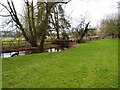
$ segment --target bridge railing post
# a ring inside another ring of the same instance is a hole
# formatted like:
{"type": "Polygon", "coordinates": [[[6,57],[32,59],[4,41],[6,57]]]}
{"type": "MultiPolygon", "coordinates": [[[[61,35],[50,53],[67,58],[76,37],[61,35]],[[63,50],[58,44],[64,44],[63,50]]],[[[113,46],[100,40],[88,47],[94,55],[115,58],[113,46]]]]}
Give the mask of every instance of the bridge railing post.
{"type": "Polygon", "coordinates": [[[9,48],[11,48],[11,42],[9,40],[9,48]]]}
{"type": "Polygon", "coordinates": [[[18,47],[20,47],[20,41],[17,42],[18,47]]]}

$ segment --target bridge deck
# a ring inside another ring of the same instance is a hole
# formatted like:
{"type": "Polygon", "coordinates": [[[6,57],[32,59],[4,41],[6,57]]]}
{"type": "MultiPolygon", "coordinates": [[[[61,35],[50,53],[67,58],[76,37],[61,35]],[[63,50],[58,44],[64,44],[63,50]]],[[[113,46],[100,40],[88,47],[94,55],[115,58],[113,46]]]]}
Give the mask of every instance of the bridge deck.
{"type": "MultiPolygon", "coordinates": [[[[13,52],[24,51],[35,50],[39,50],[39,47],[16,47],[12,48],[2,48],[2,53],[13,52]]],[[[46,44],[45,49],[53,48],[57,48],[61,46],[58,45],[55,45],[49,44],[51,45],[47,45],[46,44]]]]}
{"type": "MultiPolygon", "coordinates": [[[[2,53],[13,52],[24,51],[35,50],[39,50],[39,47],[32,47],[25,42],[27,41],[20,41],[22,42],[18,41],[16,46],[16,42],[15,44],[15,46],[13,42],[11,43],[10,41],[6,41],[4,42],[6,43],[6,42],[10,44],[9,45],[7,44],[5,45],[8,45],[8,47],[4,47],[5,44],[4,43],[2,45],[3,49],[2,47],[2,53]],[[20,46],[21,44],[19,43],[24,42],[24,46],[20,46]]],[[[53,48],[64,47],[68,47],[68,48],[73,44],[71,43],[75,43],[70,40],[57,40],[53,42],[51,43],[53,44],[45,45],[44,49],[45,48],[46,49],[53,48]]]]}

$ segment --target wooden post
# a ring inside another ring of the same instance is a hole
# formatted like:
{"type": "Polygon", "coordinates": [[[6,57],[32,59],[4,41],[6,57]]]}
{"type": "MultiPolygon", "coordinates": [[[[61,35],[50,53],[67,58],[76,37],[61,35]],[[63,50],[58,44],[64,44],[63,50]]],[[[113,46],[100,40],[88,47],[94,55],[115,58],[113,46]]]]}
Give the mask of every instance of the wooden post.
{"type": "Polygon", "coordinates": [[[18,47],[20,47],[20,42],[18,40],[18,47]]]}
{"type": "Polygon", "coordinates": [[[9,44],[9,48],[11,48],[11,42],[9,41],[8,40],[9,44]]]}
{"type": "Polygon", "coordinates": [[[1,49],[5,47],[3,47],[3,42],[5,41],[0,41],[1,43],[1,48],[0,46],[1,49]]]}
{"type": "Polygon", "coordinates": [[[24,40],[25,44],[25,48],[27,45],[27,44],[26,40],[24,40]]]}
{"type": "Polygon", "coordinates": [[[4,53],[2,53],[2,57],[4,58],[4,53]]]}

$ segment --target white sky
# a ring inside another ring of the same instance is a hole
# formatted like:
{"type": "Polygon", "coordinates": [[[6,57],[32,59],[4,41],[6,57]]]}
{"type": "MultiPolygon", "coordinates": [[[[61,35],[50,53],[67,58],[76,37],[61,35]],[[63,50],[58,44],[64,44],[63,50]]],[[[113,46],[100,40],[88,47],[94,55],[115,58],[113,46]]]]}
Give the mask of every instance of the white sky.
{"type": "MultiPolygon", "coordinates": [[[[73,0],[67,4],[65,8],[65,11],[68,17],[70,15],[70,16],[72,19],[71,18],[72,22],[72,25],[75,26],[76,26],[77,23],[76,23],[75,19],[80,19],[81,14],[82,15],[88,18],[86,19],[90,21],[91,21],[91,25],[94,26],[96,26],[101,19],[108,15],[113,13],[117,13],[118,11],[117,6],[118,8],[118,3],[116,3],[120,0],[73,0]],[[71,16],[70,14],[71,12],[72,12],[71,16]]],[[[13,0],[14,3],[16,8],[18,9],[16,10],[20,12],[23,9],[21,8],[23,4],[22,0],[13,0]]],[[[0,0],[0,2],[5,2],[8,0],[0,0]]],[[[37,0],[33,0],[35,1],[37,0]]],[[[1,10],[1,6],[0,8],[1,10]]]]}
{"type": "Polygon", "coordinates": [[[94,26],[96,26],[103,17],[104,19],[107,15],[117,13],[118,11],[117,6],[118,8],[118,3],[116,3],[120,0],[73,0],[67,4],[66,7],[66,13],[70,15],[70,14],[72,11],[73,9],[73,13],[71,15],[72,18],[74,18],[73,21],[73,25],[75,26],[74,22],[75,23],[74,19],[79,19],[82,14],[83,16],[87,17],[87,19],[91,21],[91,25],[94,26]]]}

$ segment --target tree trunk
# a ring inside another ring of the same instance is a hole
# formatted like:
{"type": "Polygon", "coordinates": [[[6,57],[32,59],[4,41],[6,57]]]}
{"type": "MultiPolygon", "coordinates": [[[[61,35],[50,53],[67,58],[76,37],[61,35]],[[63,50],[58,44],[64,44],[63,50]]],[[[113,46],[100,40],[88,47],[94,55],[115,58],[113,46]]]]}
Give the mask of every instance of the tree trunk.
{"type": "Polygon", "coordinates": [[[40,43],[40,51],[43,52],[44,52],[44,42],[46,38],[46,34],[48,27],[48,18],[50,14],[50,10],[52,10],[48,7],[45,9],[47,10],[46,14],[45,19],[43,22],[43,29],[42,27],[43,32],[42,37],[40,43]]]}
{"type": "Polygon", "coordinates": [[[57,35],[57,39],[60,39],[59,35],[59,31],[57,27],[56,29],[57,35]]]}
{"type": "Polygon", "coordinates": [[[40,44],[40,52],[44,52],[44,43],[46,36],[46,34],[45,34],[41,36],[43,37],[42,38],[40,44]]]}
{"type": "Polygon", "coordinates": [[[88,27],[90,22],[88,22],[85,28],[85,29],[82,34],[80,38],[80,44],[82,42],[83,38],[87,33],[89,31],[88,27]]]}
{"type": "Polygon", "coordinates": [[[38,45],[37,46],[37,41],[33,38],[30,43],[32,47],[37,47],[38,45]]]}

